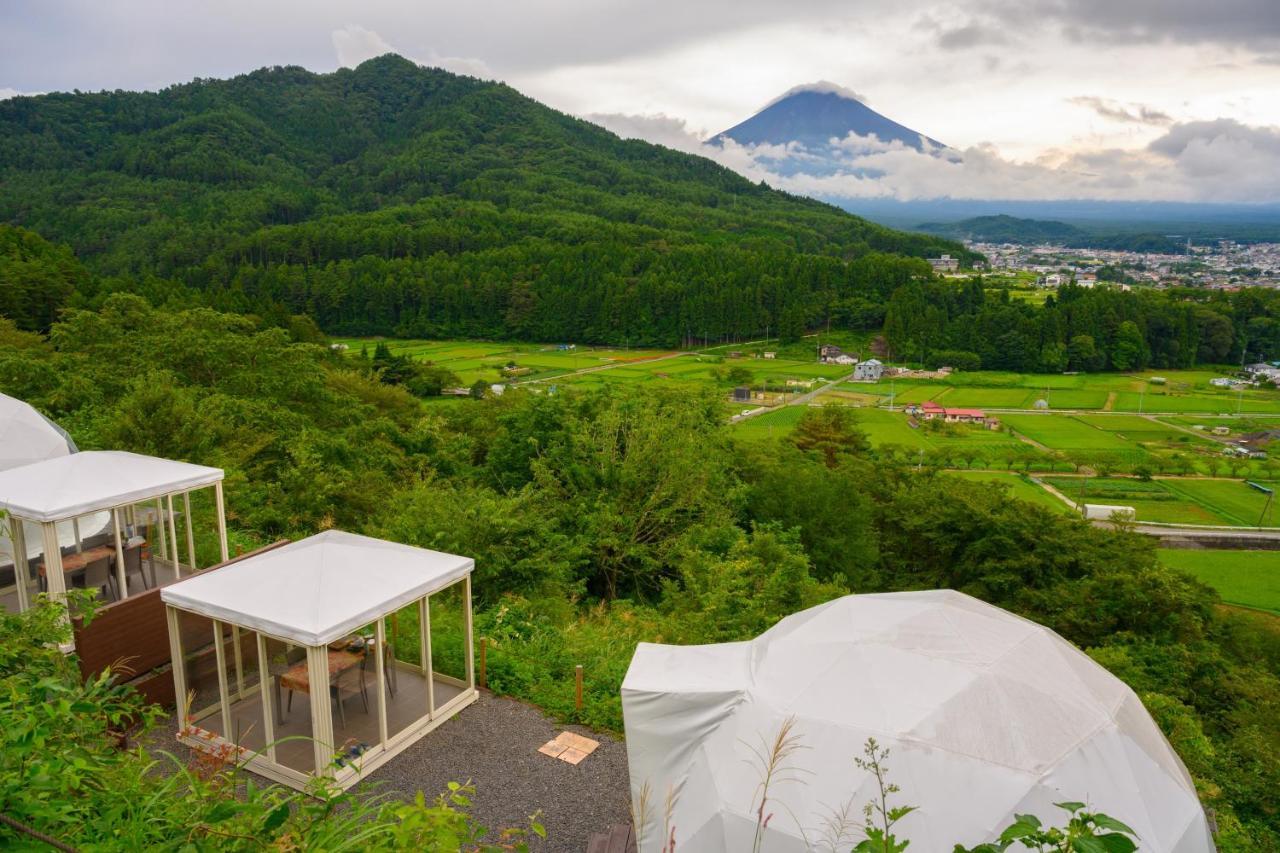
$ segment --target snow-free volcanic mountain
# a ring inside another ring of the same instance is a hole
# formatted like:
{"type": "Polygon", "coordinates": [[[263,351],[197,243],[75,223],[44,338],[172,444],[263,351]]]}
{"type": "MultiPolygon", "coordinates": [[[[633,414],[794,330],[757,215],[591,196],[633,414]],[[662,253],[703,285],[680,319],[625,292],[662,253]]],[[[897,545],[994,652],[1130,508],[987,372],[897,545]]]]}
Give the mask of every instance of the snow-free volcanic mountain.
{"type": "Polygon", "coordinates": [[[883,143],[898,142],[919,150],[926,146],[941,148],[943,144],[884,116],[865,105],[856,94],[833,84],[823,82],[793,88],[748,119],[716,136],[710,142],[718,145],[725,137],[745,146],[799,144],[812,151],[828,148],[832,139],[843,140],[851,133],[864,137],[873,135],[883,143]]]}

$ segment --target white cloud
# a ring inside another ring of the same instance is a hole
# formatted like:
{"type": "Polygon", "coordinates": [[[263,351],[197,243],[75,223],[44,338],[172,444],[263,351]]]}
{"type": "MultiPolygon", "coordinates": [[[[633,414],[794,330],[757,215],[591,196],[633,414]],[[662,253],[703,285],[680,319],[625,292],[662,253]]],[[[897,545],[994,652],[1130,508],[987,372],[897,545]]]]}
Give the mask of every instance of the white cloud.
{"type": "Polygon", "coordinates": [[[907,201],[922,199],[1062,200],[1076,199],[1165,201],[1274,202],[1280,199],[1280,127],[1251,127],[1229,119],[1174,124],[1161,136],[1141,148],[1054,149],[1029,162],[1006,159],[991,145],[921,152],[897,142],[851,134],[820,154],[796,145],[743,146],[726,139],[718,146],[703,145],[683,120],[666,116],[613,115],[588,117],[625,137],[638,138],[708,157],[754,181],[764,181],[779,189],[829,199],[883,198],[907,201]]]}
{"type": "Polygon", "coordinates": [[[483,60],[467,57],[444,56],[430,48],[422,57],[417,57],[390,44],[377,32],[358,25],[348,25],[332,32],[332,41],[340,67],[353,68],[367,60],[390,53],[395,53],[427,66],[440,68],[455,73],[490,79],[497,77],[492,70],[483,60]]]}
{"type": "Polygon", "coordinates": [[[332,33],[332,39],[340,67],[353,68],[365,61],[385,54],[398,52],[376,32],[357,25],[349,25],[332,33]]]}

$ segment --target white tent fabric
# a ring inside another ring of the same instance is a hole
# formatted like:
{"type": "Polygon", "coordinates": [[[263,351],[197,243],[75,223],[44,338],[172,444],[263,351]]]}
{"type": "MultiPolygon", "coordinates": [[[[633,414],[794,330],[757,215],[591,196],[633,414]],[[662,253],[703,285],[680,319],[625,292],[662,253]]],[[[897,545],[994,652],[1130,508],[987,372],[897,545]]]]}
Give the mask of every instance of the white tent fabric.
{"type": "Polygon", "coordinates": [[[170,494],[208,486],[224,479],[220,469],[121,451],[85,451],[0,472],[0,507],[19,517],[38,522],[58,521],[170,494]]]}
{"type": "Polygon", "coordinates": [[[473,559],[338,531],[330,530],[164,587],[160,595],[167,604],[310,647],[328,644],[392,611],[459,580],[474,569],[473,559]]]}
{"type": "Polygon", "coordinates": [[[67,433],[28,404],[15,398],[0,394],[0,471],[75,453],[77,448],[67,433]]]}
{"type": "Polygon", "coordinates": [[[781,853],[816,849],[834,811],[847,804],[858,826],[862,808],[874,796],[874,777],[854,766],[870,736],[889,749],[889,779],[902,788],[893,803],[920,807],[898,825],[915,850],[941,850],[993,840],[1017,813],[1034,813],[1044,821],[1065,822],[1056,802],[1079,800],[1134,827],[1142,850],[1198,853],[1215,849],[1189,774],[1133,691],[1073,646],[1042,626],[952,590],[848,596],[788,617],[751,642],[689,647],[640,644],[622,687],[633,804],[647,787],[649,806],[642,820],[640,853],[661,850],[665,824],[674,829],[678,849],[687,852],[752,849],[762,771],[753,751],[766,751],[784,721],[793,716],[800,748],[769,795],[765,850],[781,853]],[[664,804],[669,791],[675,802],[668,819],[664,804]]]}

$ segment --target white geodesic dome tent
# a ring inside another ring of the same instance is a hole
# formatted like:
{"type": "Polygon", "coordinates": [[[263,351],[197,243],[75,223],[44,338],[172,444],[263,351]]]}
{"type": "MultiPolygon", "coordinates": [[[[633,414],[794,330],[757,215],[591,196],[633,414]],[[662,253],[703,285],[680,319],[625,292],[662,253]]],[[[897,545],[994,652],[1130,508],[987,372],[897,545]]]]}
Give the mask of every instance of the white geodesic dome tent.
{"type": "Polygon", "coordinates": [[[0,394],[0,471],[77,452],[77,448],[67,433],[28,404],[15,398],[0,394]]]}
{"type": "Polygon", "coordinates": [[[1021,812],[1061,824],[1067,815],[1052,804],[1079,800],[1132,826],[1143,850],[1189,853],[1215,849],[1189,774],[1133,691],[1073,646],[1043,627],[955,591],[848,596],[788,617],[751,642],[685,647],[640,644],[622,687],[633,805],[646,804],[638,818],[641,853],[659,850],[673,831],[678,851],[752,850],[762,774],[758,757],[790,717],[800,746],[770,789],[763,849],[777,853],[817,849],[833,813],[846,805],[858,826],[862,808],[875,794],[875,778],[854,765],[870,736],[889,749],[889,780],[902,788],[893,803],[920,807],[897,826],[915,849],[933,851],[992,840],[1021,812]]]}

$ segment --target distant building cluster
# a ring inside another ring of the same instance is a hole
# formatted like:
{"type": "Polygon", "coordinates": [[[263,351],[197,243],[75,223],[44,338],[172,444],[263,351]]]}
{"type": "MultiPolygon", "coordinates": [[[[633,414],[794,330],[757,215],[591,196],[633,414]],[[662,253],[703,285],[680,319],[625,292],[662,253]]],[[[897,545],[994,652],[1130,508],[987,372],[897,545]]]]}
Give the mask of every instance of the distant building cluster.
{"type": "Polygon", "coordinates": [[[948,254],[944,254],[937,258],[929,258],[928,261],[935,272],[953,272],[957,270],[959,266],[959,261],[948,254]]]}
{"type": "MultiPolygon", "coordinates": [[[[1189,286],[1230,291],[1249,286],[1280,287],[1280,243],[1245,244],[1224,240],[1211,245],[1188,245],[1186,254],[1079,248],[1048,244],[1035,246],[1006,243],[969,243],[968,247],[985,256],[992,272],[1033,272],[1040,287],[1054,289],[1073,282],[1081,287],[1093,287],[1104,284],[1126,290],[1135,284],[1157,288],[1189,286]],[[1123,281],[1107,280],[1108,274],[1123,281]]],[[[930,259],[936,271],[942,269],[934,263],[944,259],[930,259]]]]}

